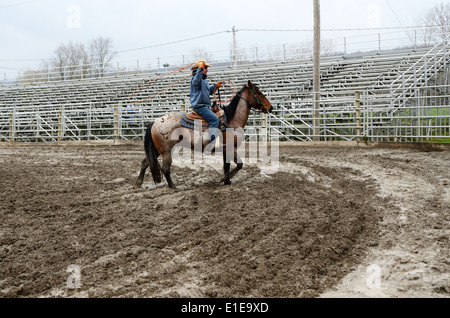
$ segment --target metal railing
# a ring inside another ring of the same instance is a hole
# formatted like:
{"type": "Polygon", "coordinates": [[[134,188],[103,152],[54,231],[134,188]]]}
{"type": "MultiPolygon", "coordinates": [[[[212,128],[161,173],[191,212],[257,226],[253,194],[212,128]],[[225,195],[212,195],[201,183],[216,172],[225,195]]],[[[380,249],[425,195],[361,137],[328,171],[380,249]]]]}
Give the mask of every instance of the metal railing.
{"type": "MultiPolygon", "coordinates": [[[[311,59],[266,63],[255,65],[241,65],[236,69],[229,67],[217,68],[212,80],[230,78],[236,81],[237,86],[242,85],[249,79],[256,79],[262,90],[276,108],[274,112],[266,117],[252,113],[246,126],[247,138],[251,137],[256,128],[264,128],[267,133],[267,139],[309,141],[318,136],[322,140],[346,140],[365,139],[377,141],[389,140],[404,141],[417,141],[435,138],[450,138],[450,116],[449,112],[450,90],[450,75],[448,41],[442,41],[432,48],[384,52],[360,53],[343,57],[329,57],[322,60],[321,74],[323,87],[321,95],[320,122],[320,135],[314,137],[313,104],[311,87],[312,63],[311,59]]],[[[0,87],[0,142],[42,142],[108,140],[141,140],[148,123],[169,112],[180,112],[189,108],[188,88],[185,82],[175,86],[165,94],[144,103],[134,103],[129,100],[132,92],[151,78],[149,73],[131,77],[127,76],[101,79],[0,87]]],[[[141,91],[133,97],[139,100],[158,92],[169,83],[181,78],[185,74],[176,74],[141,91]]]]}
{"type": "MultiPolygon", "coordinates": [[[[323,98],[321,102],[320,135],[321,140],[348,140],[365,139],[375,141],[419,141],[437,138],[450,138],[450,85],[421,86],[415,96],[410,98],[408,103],[392,115],[388,89],[375,99],[367,92],[362,92],[359,99],[354,95],[343,95],[339,98],[329,99],[323,98]]],[[[70,141],[111,140],[142,140],[148,123],[168,112],[181,112],[185,100],[174,104],[168,102],[157,109],[151,106],[125,105],[98,108],[88,104],[80,104],[69,107],[62,106],[58,109],[53,106],[26,107],[16,108],[3,106],[0,118],[0,141],[9,142],[47,142],[70,141]]],[[[255,131],[256,128],[266,128],[269,133],[266,139],[271,140],[270,132],[275,132],[280,140],[295,141],[310,141],[313,137],[313,119],[312,98],[302,107],[289,106],[289,101],[278,105],[274,113],[262,118],[261,114],[252,113],[246,127],[247,132],[255,131]]]]}
{"type": "Polygon", "coordinates": [[[412,65],[390,84],[390,89],[391,107],[394,113],[399,109],[406,105],[409,99],[413,97],[418,88],[422,86],[428,85],[428,80],[432,78],[437,78],[439,71],[447,66],[450,57],[448,52],[450,45],[450,35],[449,35],[435,46],[420,59],[412,65]]]}

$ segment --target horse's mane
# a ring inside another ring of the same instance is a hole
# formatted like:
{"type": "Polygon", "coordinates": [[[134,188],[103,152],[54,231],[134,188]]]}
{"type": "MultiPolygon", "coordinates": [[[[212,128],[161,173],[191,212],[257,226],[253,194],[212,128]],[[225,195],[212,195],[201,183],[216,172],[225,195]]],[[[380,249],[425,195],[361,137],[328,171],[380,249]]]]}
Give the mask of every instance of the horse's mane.
{"type": "Polygon", "coordinates": [[[246,86],[245,86],[239,91],[238,91],[231,101],[229,105],[224,107],[223,109],[224,109],[226,116],[228,122],[232,120],[235,114],[237,107],[238,104],[241,98],[241,95],[244,89],[248,87],[246,86]]]}

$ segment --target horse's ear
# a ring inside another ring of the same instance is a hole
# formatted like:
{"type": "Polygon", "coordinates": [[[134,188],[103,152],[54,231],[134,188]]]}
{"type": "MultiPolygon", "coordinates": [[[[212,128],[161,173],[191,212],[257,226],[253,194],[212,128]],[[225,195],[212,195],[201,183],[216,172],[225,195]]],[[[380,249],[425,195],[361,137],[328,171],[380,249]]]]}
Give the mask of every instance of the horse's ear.
{"type": "Polygon", "coordinates": [[[252,88],[254,87],[252,82],[251,81],[250,79],[248,82],[248,86],[250,89],[254,89],[252,88]]]}

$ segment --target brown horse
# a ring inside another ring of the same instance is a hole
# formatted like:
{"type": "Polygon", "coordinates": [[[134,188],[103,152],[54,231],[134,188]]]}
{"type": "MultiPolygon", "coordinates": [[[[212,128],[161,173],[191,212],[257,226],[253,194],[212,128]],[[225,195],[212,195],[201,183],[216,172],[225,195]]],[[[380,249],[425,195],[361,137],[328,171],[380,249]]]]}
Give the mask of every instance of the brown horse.
{"type": "MultiPolygon", "coordinates": [[[[170,113],[158,119],[154,123],[150,123],[147,129],[144,142],[146,157],[142,162],[140,174],[136,183],[136,187],[141,187],[143,182],[146,169],[150,168],[155,184],[162,182],[161,170],[167,181],[170,188],[177,188],[171,178],[170,169],[172,162],[172,150],[176,145],[181,143],[183,147],[190,148],[195,151],[205,151],[215,149],[213,143],[210,144],[209,134],[205,133],[198,134],[198,131],[183,127],[181,124],[181,114],[170,113]],[[157,158],[162,155],[162,168],[157,158]]],[[[248,84],[244,86],[224,109],[227,118],[226,133],[220,136],[223,151],[224,169],[224,175],[220,182],[224,182],[226,186],[231,184],[231,179],[243,166],[242,160],[239,158],[237,149],[242,140],[243,129],[247,122],[250,112],[252,108],[265,113],[272,112],[273,108],[271,104],[257,86],[248,81],[248,84]],[[232,159],[237,166],[230,172],[232,159]]],[[[207,131],[205,126],[202,131],[207,131]]]]}

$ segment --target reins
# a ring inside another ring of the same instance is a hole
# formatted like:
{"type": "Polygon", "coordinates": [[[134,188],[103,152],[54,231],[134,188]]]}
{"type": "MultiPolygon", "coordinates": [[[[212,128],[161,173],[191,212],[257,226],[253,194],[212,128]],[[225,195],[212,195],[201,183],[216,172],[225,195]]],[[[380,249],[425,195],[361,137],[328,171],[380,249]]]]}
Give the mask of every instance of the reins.
{"type": "Polygon", "coordinates": [[[220,89],[217,89],[219,96],[219,100],[216,96],[215,91],[214,94],[214,98],[217,104],[222,105],[229,103],[234,97],[236,94],[236,86],[234,82],[230,80],[227,80],[223,81],[223,83],[225,87],[226,83],[230,83],[233,88],[233,93],[231,98],[223,102],[221,100],[220,93],[220,89]]]}
{"type": "Polygon", "coordinates": [[[222,104],[221,99],[220,93],[220,89],[219,87],[217,91],[218,95],[219,105],[221,105],[222,104]]]}

